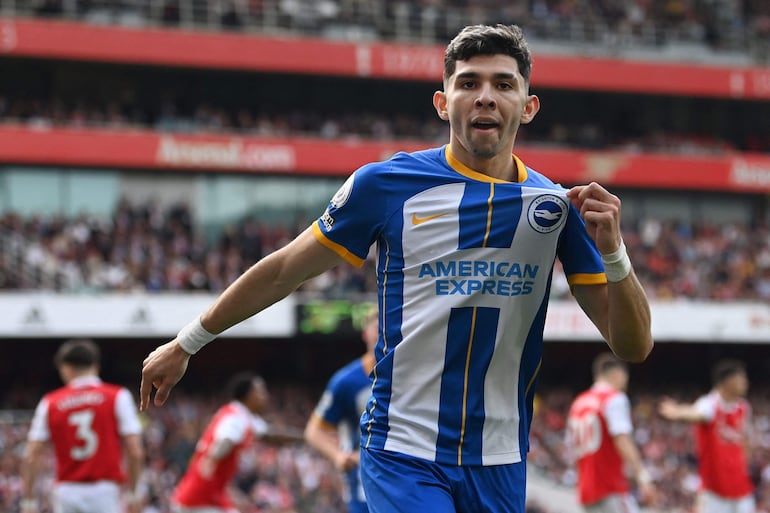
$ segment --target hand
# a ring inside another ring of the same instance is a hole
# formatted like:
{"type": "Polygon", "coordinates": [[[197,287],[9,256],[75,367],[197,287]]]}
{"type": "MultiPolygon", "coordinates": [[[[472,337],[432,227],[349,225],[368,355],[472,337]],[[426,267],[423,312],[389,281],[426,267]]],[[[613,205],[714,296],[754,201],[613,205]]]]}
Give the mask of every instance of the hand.
{"type": "Polygon", "coordinates": [[[620,209],[621,203],[618,197],[610,193],[597,183],[593,182],[587,185],[577,186],[568,191],[567,196],[578,211],[585,222],[588,234],[592,238],[601,254],[610,254],[617,250],[621,243],[620,218],[620,209]]]}
{"type": "Polygon", "coordinates": [[[647,482],[645,483],[640,483],[638,486],[638,492],[640,505],[647,507],[657,507],[660,497],[656,486],[651,482],[647,482]]]}
{"type": "Polygon", "coordinates": [[[153,386],[157,389],[154,400],[155,406],[162,406],[166,401],[172,388],[183,377],[188,365],[190,354],[181,349],[176,339],[158,347],[148,355],[143,362],[142,375],[140,390],[140,410],[145,411],[149,404],[150,396],[153,386]]]}
{"type": "Polygon", "coordinates": [[[125,501],[126,513],[141,513],[142,509],[141,498],[135,493],[126,493],[124,497],[125,501]]]}
{"type": "Polygon", "coordinates": [[[674,400],[670,398],[663,398],[660,402],[658,408],[658,413],[663,417],[670,420],[674,419],[678,410],[678,403],[674,400]]]}
{"type": "Polygon", "coordinates": [[[334,464],[338,470],[346,472],[353,469],[359,465],[359,452],[340,452],[335,459],[334,464]]]}

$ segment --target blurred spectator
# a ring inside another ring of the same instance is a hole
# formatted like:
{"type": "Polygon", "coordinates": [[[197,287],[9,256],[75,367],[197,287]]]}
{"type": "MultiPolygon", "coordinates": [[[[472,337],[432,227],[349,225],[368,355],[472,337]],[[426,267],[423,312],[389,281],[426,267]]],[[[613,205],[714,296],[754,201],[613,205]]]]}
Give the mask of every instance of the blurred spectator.
{"type": "MultiPolygon", "coordinates": [[[[305,227],[262,223],[249,215],[233,226],[226,226],[209,243],[204,239],[201,227],[196,225],[189,205],[179,204],[163,212],[154,204],[132,205],[123,200],[109,220],[82,215],[72,218],[57,216],[23,218],[12,212],[0,216],[0,289],[47,289],[61,291],[181,291],[186,290],[221,291],[241,273],[266,254],[283,245],[305,227]]],[[[770,301],[770,227],[764,224],[710,223],[689,224],[645,219],[624,224],[624,238],[638,275],[650,297],[659,300],[685,299],[770,301]]],[[[375,292],[374,259],[370,258],[361,269],[341,265],[303,285],[301,291],[330,298],[375,292]]],[[[569,290],[557,266],[551,292],[557,297],[568,297],[569,290]]]]}

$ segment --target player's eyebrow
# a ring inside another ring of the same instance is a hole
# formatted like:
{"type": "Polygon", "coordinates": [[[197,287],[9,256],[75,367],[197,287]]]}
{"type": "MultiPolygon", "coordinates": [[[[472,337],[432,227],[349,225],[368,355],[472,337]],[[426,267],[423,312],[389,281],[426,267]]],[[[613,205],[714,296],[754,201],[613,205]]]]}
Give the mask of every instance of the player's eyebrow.
{"type": "MultiPolygon", "coordinates": [[[[499,72],[493,74],[493,79],[504,80],[516,80],[516,76],[512,73],[507,73],[499,72]]],[[[456,75],[456,79],[469,78],[478,78],[481,76],[479,72],[469,71],[467,72],[463,72],[456,75]]]]}

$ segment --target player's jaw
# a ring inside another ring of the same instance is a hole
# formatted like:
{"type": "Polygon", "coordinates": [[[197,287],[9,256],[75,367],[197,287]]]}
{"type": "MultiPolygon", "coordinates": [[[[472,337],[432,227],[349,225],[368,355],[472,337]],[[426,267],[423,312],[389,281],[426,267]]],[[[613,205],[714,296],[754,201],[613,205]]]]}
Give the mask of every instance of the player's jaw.
{"type": "Polygon", "coordinates": [[[498,117],[486,115],[472,116],[467,123],[465,133],[466,147],[471,154],[478,158],[492,158],[502,153],[510,153],[513,143],[512,131],[508,124],[498,117]]]}

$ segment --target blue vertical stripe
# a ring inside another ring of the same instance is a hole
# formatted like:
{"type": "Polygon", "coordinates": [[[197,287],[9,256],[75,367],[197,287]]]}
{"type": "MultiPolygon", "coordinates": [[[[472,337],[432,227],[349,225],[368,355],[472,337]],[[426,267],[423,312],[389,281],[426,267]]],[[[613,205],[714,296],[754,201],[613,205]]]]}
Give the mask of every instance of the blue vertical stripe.
{"type": "Polygon", "coordinates": [[[533,321],[526,339],[520,363],[518,389],[519,393],[518,402],[518,410],[520,415],[519,428],[519,439],[522,458],[526,458],[529,448],[529,434],[533,413],[533,406],[535,394],[539,380],[543,351],[543,342],[542,335],[544,327],[547,309],[550,286],[550,277],[543,300],[533,321]]]}
{"type": "Polygon", "coordinates": [[[448,338],[441,387],[438,424],[439,428],[437,448],[456,447],[456,464],[475,465],[482,465],[482,441],[484,418],[484,388],[485,378],[494,350],[500,309],[485,307],[452,308],[448,324],[448,338]]]}
{"type": "Polygon", "coordinates": [[[521,187],[504,184],[472,182],[466,184],[464,195],[459,206],[459,235],[458,248],[465,249],[482,247],[507,248],[511,247],[522,211],[521,187]]]}
{"type": "Polygon", "coordinates": [[[491,228],[487,240],[486,247],[503,248],[507,248],[511,247],[522,211],[521,188],[518,184],[516,186],[505,184],[496,184],[494,188],[494,197],[492,198],[491,221],[491,228]]]}
{"type": "Polygon", "coordinates": [[[483,208],[487,203],[492,192],[492,184],[480,182],[468,182],[465,186],[465,191],[459,206],[459,222],[458,249],[464,249],[485,247],[489,212],[489,208],[483,208]]]}

